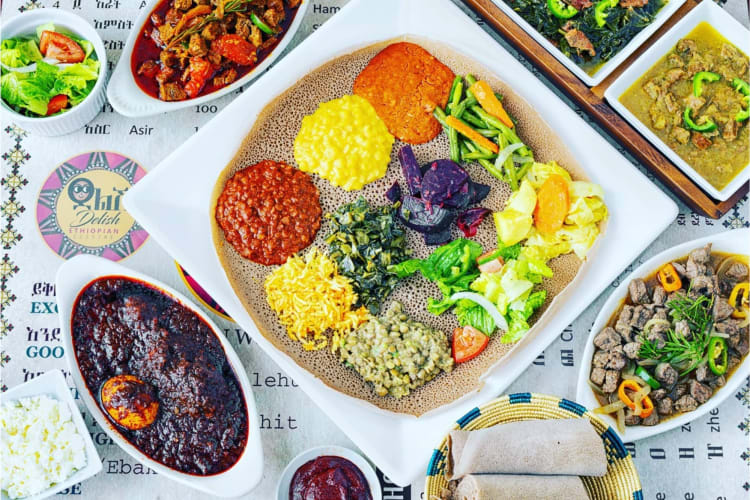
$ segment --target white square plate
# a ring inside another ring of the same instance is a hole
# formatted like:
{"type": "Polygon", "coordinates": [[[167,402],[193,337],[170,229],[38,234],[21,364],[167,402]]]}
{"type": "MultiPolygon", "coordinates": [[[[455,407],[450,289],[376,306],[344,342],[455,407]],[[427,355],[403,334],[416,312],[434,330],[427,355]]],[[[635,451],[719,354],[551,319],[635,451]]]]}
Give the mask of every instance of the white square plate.
{"type": "MultiPolygon", "coordinates": [[[[2,402],[43,395],[50,396],[68,407],[71,413],[71,418],[78,432],[84,441],[87,464],[66,480],[51,487],[36,495],[24,497],[24,500],[39,500],[49,497],[97,474],[102,468],[102,463],[79,409],[72,397],[70,388],[67,383],[63,374],[60,370],[50,370],[45,373],[11,389],[2,394],[2,402]]],[[[2,491],[2,500],[8,500],[9,498],[5,491],[2,491]]]]}
{"type": "Polygon", "coordinates": [[[125,206],[144,228],[189,271],[272,359],[277,362],[391,480],[404,486],[425,472],[430,453],[452,422],[472,408],[499,395],[571,321],[580,314],[645,247],[677,216],[676,205],[513,57],[449,0],[354,0],[274,67],[136,185],[125,196],[125,206]],[[533,340],[515,350],[495,372],[486,377],[482,388],[456,402],[420,417],[388,413],[332,390],[277,349],[258,330],[252,320],[231,289],[212,244],[209,208],[212,190],[219,172],[228,164],[263,107],[308,72],[338,56],[368,45],[407,34],[438,40],[465,54],[471,54],[528,100],[563,139],[594,182],[602,184],[611,214],[609,225],[588,271],[588,282],[573,293],[559,315],[553,318],[548,328],[537,333],[533,340]]]}
{"type": "Polygon", "coordinates": [[[656,15],[654,21],[640,32],[612,58],[603,65],[592,75],[588,74],[550,41],[523,18],[507,4],[502,0],[493,0],[493,3],[521,27],[559,61],[563,64],[588,86],[595,86],[602,82],[613,70],[621,64],[644,42],[663,25],[686,0],[669,0],[656,15]]]}
{"type": "MultiPolygon", "coordinates": [[[[745,167],[723,190],[719,191],[707,181],[620,102],[619,98],[625,91],[678,43],[680,39],[687,35],[701,22],[706,22],[746,54],[750,54],[750,32],[729,14],[712,1],[705,0],[677,23],[645,52],[609,86],[604,95],[609,104],[696,183],[711,196],[721,201],[725,201],[750,179],[750,168],[745,167]]],[[[747,126],[743,126],[741,133],[747,134],[747,126]]]]}

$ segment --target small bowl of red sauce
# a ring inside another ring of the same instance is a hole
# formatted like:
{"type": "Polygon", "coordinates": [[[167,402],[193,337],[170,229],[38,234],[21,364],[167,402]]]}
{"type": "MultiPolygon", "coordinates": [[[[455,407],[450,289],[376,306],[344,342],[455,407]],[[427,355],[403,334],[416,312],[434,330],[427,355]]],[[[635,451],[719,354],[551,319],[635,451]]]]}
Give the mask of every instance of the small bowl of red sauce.
{"type": "Polygon", "coordinates": [[[282,473],[278,486],[277,500],[380,500],[382,493],[375,470],[369,462],[356,452],[340,446],[321,446],[304,451],[291,460],[282,473]]]}

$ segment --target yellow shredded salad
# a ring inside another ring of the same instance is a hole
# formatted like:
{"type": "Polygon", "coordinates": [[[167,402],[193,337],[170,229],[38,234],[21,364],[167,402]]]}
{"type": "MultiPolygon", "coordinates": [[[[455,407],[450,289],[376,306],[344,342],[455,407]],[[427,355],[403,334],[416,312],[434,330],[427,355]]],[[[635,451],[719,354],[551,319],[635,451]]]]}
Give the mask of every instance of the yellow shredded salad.
{"type": "Polygon", "coordinates": [[[358,96],[347,95],[321,104],[314,113],[303,118],[301,127],[294,144],[294,156],[300,170],[318,174],[333,184],[348,190],[359,190],[366,184],[383,177],[390,161],[390,154],[394,140],[383,121],[379,118],[371,104],[366,100],[358,96]]]}
{"type": "Polygon", "coordinates": [[[336,264],[316,248],[312,247],[304,257],[294,256],[266,277],[265,286],[268,304],[278,316],[280,323],[285,327],[290,338],[301,343],[304,349],[310,351],[325,348],[330,341],[324,333],[330,329],[333,334],[333,346],[337,346],[340,335],[351,331],[370,318],[366,308],[352,309],[358,298],[349,279],[339,274],[336,264]]]}

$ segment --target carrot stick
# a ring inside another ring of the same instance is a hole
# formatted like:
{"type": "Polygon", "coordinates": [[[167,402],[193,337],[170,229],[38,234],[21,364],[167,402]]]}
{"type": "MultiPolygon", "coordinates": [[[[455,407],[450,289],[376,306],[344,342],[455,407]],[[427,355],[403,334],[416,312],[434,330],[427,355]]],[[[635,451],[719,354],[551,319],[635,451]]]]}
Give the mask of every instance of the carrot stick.
{"type": "Polygon", "coordinates": [[[445,120],[447,125],[455,129],[460,133],[473,141],[482,147],[494,153],[498,153],[499,149],[498,145],[484,137],[462,121],[453,116],[447,116],[445,120]]]}
{"type": "Polygon", "coordinates": [[[537,203],[533,215],[535,225],[538,231],[544,234],[549,234],[553,233],[562,227],[570,207],[568,183],[563,177],[557,174],[552,174],[548,178],[542,185],[537,194],[537,203]]]}
{"type": "Polygon", "coordinates": [[[495,95],[492,89],[487,82],[481,80],[474,83],[470,88],[471,91],[483,109],[488,113],[498,119],[509,128],[513,128],[514,124],[500,102],[495,95]]]}

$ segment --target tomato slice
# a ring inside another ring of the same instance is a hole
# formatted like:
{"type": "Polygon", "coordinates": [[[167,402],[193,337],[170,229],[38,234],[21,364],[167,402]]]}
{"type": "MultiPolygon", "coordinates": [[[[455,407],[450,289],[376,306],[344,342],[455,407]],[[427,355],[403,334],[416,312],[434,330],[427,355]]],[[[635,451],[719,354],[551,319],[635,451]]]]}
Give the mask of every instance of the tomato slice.
{"type": "Polygon", "coordinates": [[[67,107],[68,103],[68,96],[64,94],[60,94],[55,96],[49,101],[46,115],[48,116],[56,113],[67,107]]]}
{"type": "Polygon", "coordinates": [[[213,73],[214,69],[210,62],[200,57],[191,57],[188,71],[190,80],[184,85],[185,91],[189,97],[193,97],[197,96],[213,73]]]}
{"type": "Polygon", "coordinates": [[[70,38],[60,33],[49,31],[43,31],[40,38],[40,50],[45,57],[53,58],[64,63],[76,63],[81,62],[85,59],[85,54],[81,46],[76,42],[70,38]]]}
{"type": "Polygon", "coordinates": [[[461,363],[473,359],[485,349],[489,341],[489,337],[477,329],[468,325],[456,328],[453,333],[452,348],[452,353],[455,363],[461,363]]]}
{"type": "Polygon", "coordinates": [[[229,60],[240,65],[251,65],[255,63],[257,59],[256,47],[239,35],[233,34],[226,34],[214,41],[211,46],[212,50],[229,60]]]}

